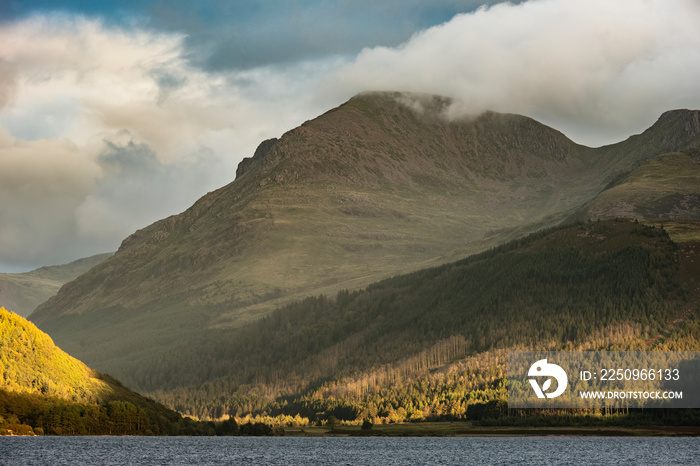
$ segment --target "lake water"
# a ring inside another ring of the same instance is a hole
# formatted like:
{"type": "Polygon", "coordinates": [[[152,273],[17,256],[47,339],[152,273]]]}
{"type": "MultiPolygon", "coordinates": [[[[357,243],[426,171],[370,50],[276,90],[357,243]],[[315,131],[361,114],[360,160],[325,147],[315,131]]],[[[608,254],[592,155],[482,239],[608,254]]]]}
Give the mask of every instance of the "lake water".
{"type": "Polygon", "coordinates": [[[354,465],[379,464],[383,465],[424,464],[447,465],[470,464],[571,465],[590,464],[657,465],[689,465],[700,464],[700,438],[560,437],[533,437],[403,438],[323,438],[196,437],[0,437],[0,465],[66,465],[89,464],[122,465],[256,464],[267,465],[307,464],[330,465],[354,465]]]}

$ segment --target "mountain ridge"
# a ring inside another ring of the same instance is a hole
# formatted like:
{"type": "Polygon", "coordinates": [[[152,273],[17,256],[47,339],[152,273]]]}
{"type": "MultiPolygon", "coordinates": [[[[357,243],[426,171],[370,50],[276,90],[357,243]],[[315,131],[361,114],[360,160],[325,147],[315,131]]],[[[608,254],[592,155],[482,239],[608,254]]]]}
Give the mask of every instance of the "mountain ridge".
{"type": "MultiPolygon", "coordinates": [[[[425,184],[416,183],[415,178],[422,175],[422,181],[428,180],[440,187],[464,184],[464,178],[474,175],[509,179],[515,177],[514,172],[503,172],[506,162],[514,162],[513,170],[521,168],[525,161],[523,155],[530,155],[544,161],[562,162],[580,147],[561,133],[530,118],[518,115],[486,112],[474,117],[448,118],[442,110],[451,104],[451,100],[436,96],[395,93],[364,93],[284,134],[279,140],[263,142],[257,155],[261,169],[264,165],[272,172],[263,182],[291,183],[297,180],[303,180],[308,173],[315,182],[321,176],[321,180],[371,187],[396,185],[408,188],[426,188],[425,184]],[[520,140],[519,136],[536,131],[539,140],[520,140]],[[488,160],[483,155],[492,153],[500,149],[500,160],[488,160]],[[336,142],[340,140],[354,142],[350,148],[339,148],[336,142]],[[420,134],[408,134],[407,128],[421,130],[420,134]],[[531,154],[516,153],[521,146],[531,154]],[[420,105],[419,110],[409,104],[412,100],[420,105]],[[501,164],[496,171],[490,164],[501,164]],[[326,165],[321,165],[324,160],[332,160],[326,165]],[[346,157],[333,156],[340,153],[346,157]]],[[[246,165],[256,160],[255,155],[246,165]]]]}

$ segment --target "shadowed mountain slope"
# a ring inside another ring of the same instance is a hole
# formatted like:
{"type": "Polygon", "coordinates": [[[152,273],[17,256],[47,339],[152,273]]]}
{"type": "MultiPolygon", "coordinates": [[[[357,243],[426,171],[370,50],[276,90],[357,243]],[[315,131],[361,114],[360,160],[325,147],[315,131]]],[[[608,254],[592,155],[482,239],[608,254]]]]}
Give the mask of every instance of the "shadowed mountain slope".
{"type": "MultiPolygon", "coordinates": [[[[696,263],[699,240],[676,242],[662,229],[622,218],[549,229],[459,261],[378,282],[361,291],[338,293],[335,299],[319,296],[289,305],[241,329],[217,331],[180,349],[170,361],[149,374],[162,388],[153,394],[175,409],[201,416],[258,412],[297,414],[321,420],[330,414],[347,419],[395,416],[397,421],[413,418],[465,415],[467,406],[506,398],[503,382],[508,350],[698,350],[700,342],[700,263],[696,263]]],[[[700,233],[699,222],[686,222],[685,227],[700,233]]]]}
{"type": "Polygon", "coordinates": [[[695,148],[679,152],[667,154],[648,160],[630,172],[622,176],[611,186],[582,207],[572,218],[579,220],[617,217],[681,219],[700,220],[700,149],[695,148]]]}

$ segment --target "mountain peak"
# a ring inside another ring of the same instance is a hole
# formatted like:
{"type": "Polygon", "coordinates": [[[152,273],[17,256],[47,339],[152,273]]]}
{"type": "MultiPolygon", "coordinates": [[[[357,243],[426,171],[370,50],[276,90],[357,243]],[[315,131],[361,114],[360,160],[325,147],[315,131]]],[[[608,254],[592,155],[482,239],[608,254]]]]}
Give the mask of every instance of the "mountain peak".
{"type": "Polygon", "coordinates": [[[367,105],[378,107],[390,108],[399,105],[411,109],[419,114],[425,114],[435,116],[445,116],[445,111],[454,102],[451,98],[434,94],[410,92],[388,91],[366,91],[356,95],[348,101],[345,105],[357,107],[361,107],[367,105]]]}
{"type": "Polygon", "coordinates": [[[504,181],[530,177],[530,173],[546,171],[552,162],[561,162],[580,148],[559,132],[525,116],[487,112],[469,118],[451,119],[447,112],[453,100],[442,96],[415,93],[374,91],[358,94],[347,102],[286,133],[278,140],[264,141],[253,157],[242,161],[238,171],[239,177],[258,166],[267,168],[258,174],[261,184],[290,184],[313,182],[327,182],[384,189],[388,188],[417,190],[463,186],[476,176],[504,181]],[[255,163],[264,158],[265,163],[255,163]]]}
{"type": "Polygon", "coordinates": [[[649,135],[660,136],[664,142],[668,147],[669,151],[673,149],[672,145],[676,145],[690,141],[695,141],[690,145],[695,145],[700,143],[700,110],[677,109],[664,112],[654,124],[642,134],[649,135]]]}
{"type": "Polygon", "coordinates": [[[685,109],[674,109],[663,112],[661,116],[659,117],[659,121],[669,118],[676,118],[680,117],[685,118],[692,118],[696,119],[700,117],[700,110],[692,110],[687,108],[685,109]]]}

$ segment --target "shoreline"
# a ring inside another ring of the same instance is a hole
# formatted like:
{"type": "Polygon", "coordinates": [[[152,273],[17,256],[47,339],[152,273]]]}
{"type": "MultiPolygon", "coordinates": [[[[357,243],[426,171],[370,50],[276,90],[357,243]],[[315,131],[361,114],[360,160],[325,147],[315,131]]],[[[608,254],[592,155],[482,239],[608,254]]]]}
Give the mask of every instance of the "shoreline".
{"type": "Polygon", "coordinates": [[[286,427],[279,435],[290,436],[348,437],[505,437],[522,436],[535,437],[555,436],[564,437],[682,437],[700,437],[700,426],[678,426],[600,427],[500,427],[474,426],[461,422],[455,422],[443,423],[406,423],[377,425],[368,430],[363,430],[358,426],[318,427],[286,427]]]}

